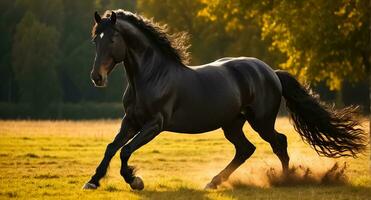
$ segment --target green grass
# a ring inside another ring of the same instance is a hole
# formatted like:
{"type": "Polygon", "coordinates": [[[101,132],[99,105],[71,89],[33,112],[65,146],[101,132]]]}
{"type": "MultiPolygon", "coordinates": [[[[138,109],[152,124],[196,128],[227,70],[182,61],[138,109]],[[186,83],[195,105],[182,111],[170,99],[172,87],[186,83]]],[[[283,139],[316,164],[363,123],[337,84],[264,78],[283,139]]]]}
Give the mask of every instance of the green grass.
{"type": "Polygon", "coordinates": [[[244,129],[248,138],[257,148],[256,153],[231,176],[230,180],[217,190],[211,191],[203,190],[204,185],[210,181],[213,176],[226,166],[233,156],[234,152],[233,146],[224,139],[222,132],[218,130],[205,134],[197,135],[177,134],[164,132],[154,140],[133,154],[129,163],[138,167],[138,174],[144,179],[145,187],[143,191],[132,191],[119,174],[120,160],[118,154],[113,158],[107,175],[101,182],[101,187],[94,191],[84,191],[80,188],[89,179],[103,155],[106,146],[113,138],[120,125],[120,120],[78,121],[0,121],[0,199],[156,199],[276,199],[327,199],[371,199],[371,181],[368,165],[368,152],[356,159],[346,158],[337,160],[320,157],[299,138],[286,118],[281,118],[276,125],[277,129],[288,136],[289,144],[289,153],[291,157],[291,166],[297,166],[301,165],[311,169],[315,178],[318,174],[323,174],[336,162],[342,163],[347,162],[346,174],[350,180],[346,183],[332,184],[308,183],[300,183],[288,186],[271,186],[267,180],[266,172],[272,167],[280,173],[280,163],[269,147],[247,124],[244,129]]]}

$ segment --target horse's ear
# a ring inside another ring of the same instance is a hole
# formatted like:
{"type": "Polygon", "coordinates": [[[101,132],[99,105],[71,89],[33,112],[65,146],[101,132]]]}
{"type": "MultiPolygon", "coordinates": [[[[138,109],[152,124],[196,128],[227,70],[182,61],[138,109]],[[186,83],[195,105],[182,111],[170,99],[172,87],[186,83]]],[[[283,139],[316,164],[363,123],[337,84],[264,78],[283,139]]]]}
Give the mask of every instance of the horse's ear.
{"type": "Polygon", "coordinates": [[[116,13],[112,11],[110,18],[110,22],[114,25],[116,22],[116,13]]]}
{"type": "Polygon", "coordinates": [[[97,11],[95,11],[94,16],[95,21],[97,24],[101,22],[101,18],[97,11]]]}

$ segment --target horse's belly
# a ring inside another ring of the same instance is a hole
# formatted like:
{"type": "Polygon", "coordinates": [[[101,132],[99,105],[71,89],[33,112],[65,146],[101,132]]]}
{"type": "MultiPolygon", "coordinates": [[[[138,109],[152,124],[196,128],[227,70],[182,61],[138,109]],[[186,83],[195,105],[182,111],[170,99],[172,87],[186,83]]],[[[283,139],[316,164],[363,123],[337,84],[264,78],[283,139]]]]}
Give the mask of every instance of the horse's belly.
{"type": "Polygon", "coordinates": [[[207,109],[207,104],[203,107],[198,108],[194,108],[182,109],[177,112],[174,112],[172,117],[167,127],[166,126],[167,131],[177,132],[182,133],[200,133],[210,131],[217,129],[221,127],[225,124],[235,119],[238,114],[240,113],[240,109],[236,107],[235,108],[230,106],[228,109],[219,108],[211,109],[207,109]]]}

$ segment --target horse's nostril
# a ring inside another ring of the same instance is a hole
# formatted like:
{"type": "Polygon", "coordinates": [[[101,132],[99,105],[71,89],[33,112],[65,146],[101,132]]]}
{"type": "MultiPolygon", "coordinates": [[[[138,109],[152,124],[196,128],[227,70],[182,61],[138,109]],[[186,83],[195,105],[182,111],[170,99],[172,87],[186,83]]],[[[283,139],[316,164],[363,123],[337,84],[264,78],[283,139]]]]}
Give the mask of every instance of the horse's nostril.
{"type": "Polygon", "coordinates": [[[93,79],[94,83],[99,84],[103,83],[102,82],[103,77],[99,74],[97,73],[92,73],[91,75],[92,81],[93,79]]]}
{"type": "Polygon", "coordinates": [[[102,76],[98,74],[96,77],[96,81],[99,82],[103,81],[102,80],[102,76]]]}

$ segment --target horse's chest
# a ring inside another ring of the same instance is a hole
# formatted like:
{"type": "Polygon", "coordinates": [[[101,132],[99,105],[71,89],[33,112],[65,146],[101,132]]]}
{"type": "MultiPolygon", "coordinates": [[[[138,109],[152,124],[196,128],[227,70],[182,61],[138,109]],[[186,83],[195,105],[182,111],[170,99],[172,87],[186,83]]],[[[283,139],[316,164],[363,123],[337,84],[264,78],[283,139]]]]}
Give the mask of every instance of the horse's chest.
{"type": "Polygon", "coordinates": [[[126,115],[129,116],[138,123],[136,124],[143,125],[144,125],[145,122],[149,120],[154,113],[153,112],[153,108],[147,103],[140,101],[135,101],[127,105],[126,111],[126,115]]]}
{"type": "Polygon", "coordinates": [[[174,99],[172,95],[161,90],[155,88],[141,88],[131,95],[125,107],[126,115],[130,116],[132,119],[136,120],[139,125],[144,125],[148,121],[160,113],[166,112],[169,113],[171,109],[172,103],[174,99]]]}

